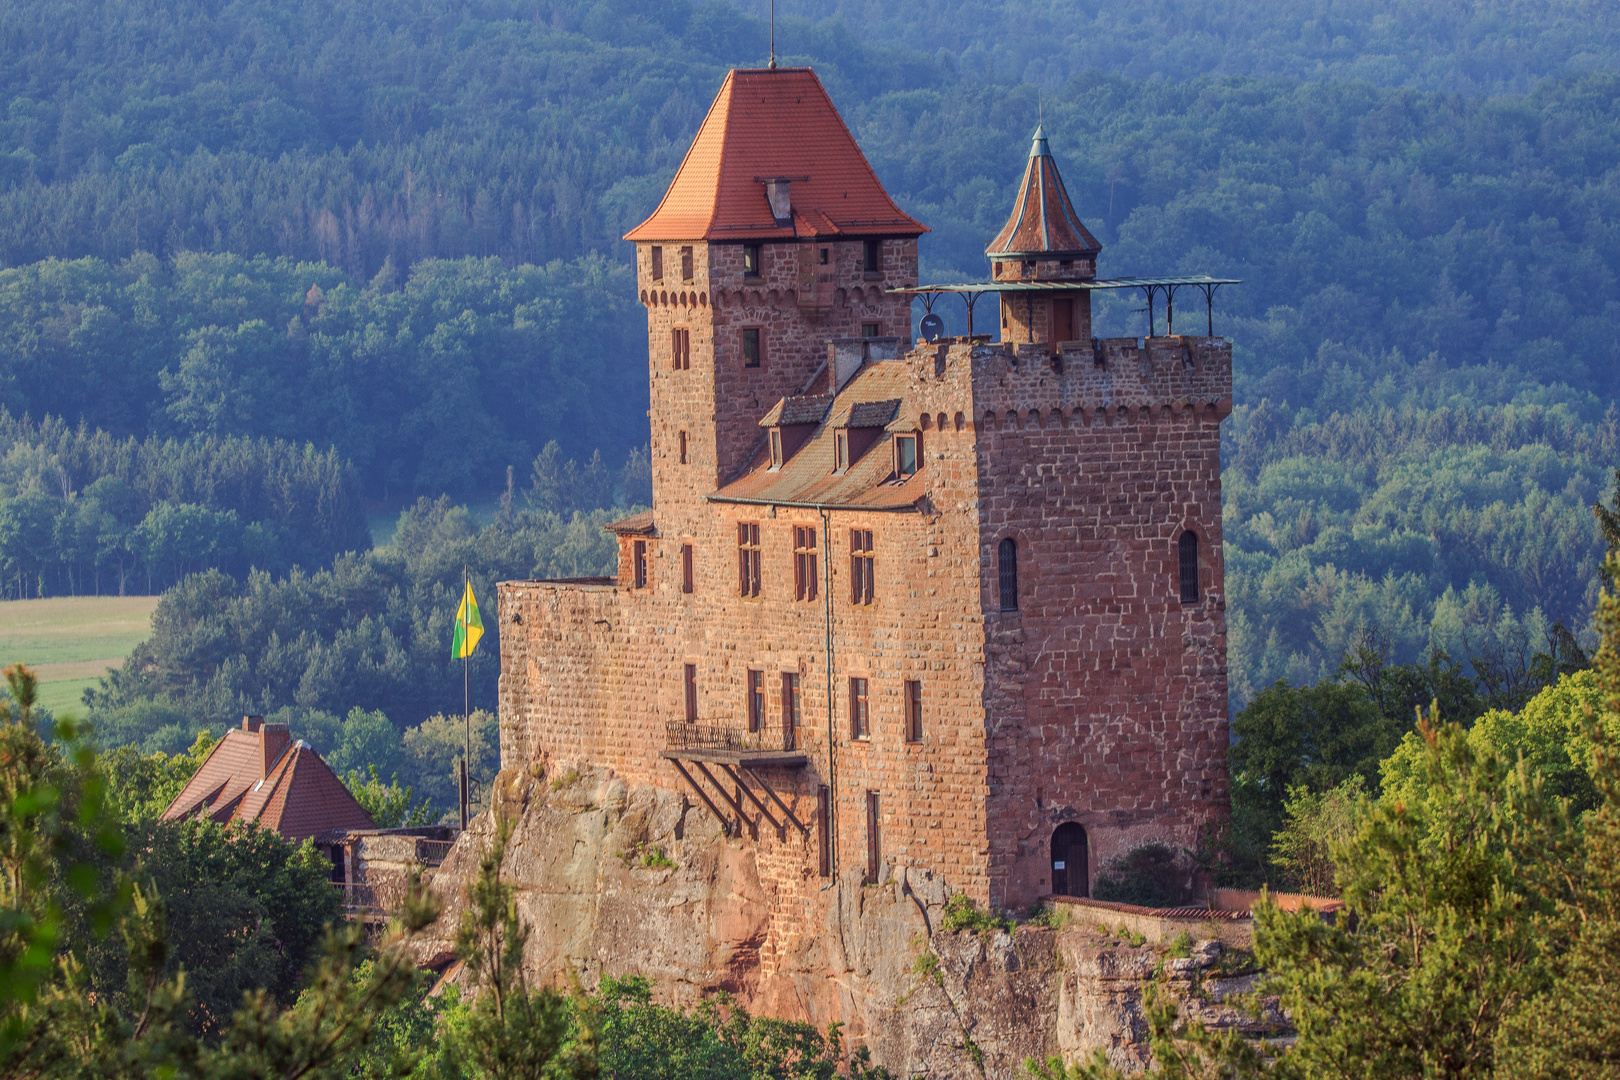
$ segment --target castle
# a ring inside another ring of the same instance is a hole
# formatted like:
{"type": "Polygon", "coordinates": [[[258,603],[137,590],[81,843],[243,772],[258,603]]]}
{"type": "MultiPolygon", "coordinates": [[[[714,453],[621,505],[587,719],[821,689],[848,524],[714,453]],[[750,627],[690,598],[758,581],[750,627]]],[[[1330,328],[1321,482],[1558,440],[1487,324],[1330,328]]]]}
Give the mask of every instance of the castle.
{"type": "Polygon", "coordinates": [[[1021,910],[1052,892],[1085,896],[1106,861],[1150,840],[1190,848],[1226,813],[1228,724],[1219,443],[1232,392],[1230,343],[1213,337],[1092,338],[1091,292],[1125,286],[1170,299],[1183,284],[1211,292],[1215,278],[1097,279],[1098,243],[1080,221],[1039,132],[1006,226],[989,246],[990,280],[971,286],[920,286],[917,241],[926,230],[889,198],[812,70],[732,70],[656,212],[626,236],[636,246],[637,290],[648,315],[653,510],[618,522],[618,579],[504,582],[500,586],[502,767],[560,776],[591,768],[680,800],[673,836],[705,831],[750,854],[766,909],[753,963],[763,978],[807,948],[836,892],[927,874],[984,905],[1021,910]],[[937,321],[912,345],[912,304],[998,293],[1002,340],[938,337],[937,321]]]}

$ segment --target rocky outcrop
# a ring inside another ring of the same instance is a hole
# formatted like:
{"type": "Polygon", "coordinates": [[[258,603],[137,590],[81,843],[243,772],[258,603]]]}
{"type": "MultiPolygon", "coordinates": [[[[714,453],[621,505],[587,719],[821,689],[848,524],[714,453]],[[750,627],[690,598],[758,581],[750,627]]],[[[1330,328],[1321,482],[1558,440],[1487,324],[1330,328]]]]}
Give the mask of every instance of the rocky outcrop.
{"type": "MultiPolygon", "coordinates": [[[[1200,942],[1185,956],[1082,925],[947,932],[942,925],[951,884],[937,876],[891,864],[878,884],[864,886],[856,876],[827,884],[807,926],[772,929],[769,902],[749,839],[728,839],[710,816],[663,789],[630,785],[606,772],[548,778],[510,770],[499,777],[495,810],[515,823],[503,871],[517,886],[518,910],[533,928],[526,963],[536,975],[556,977],[571,969],[589,989],[605,975],[639,974],[652,980],[662,1001],[681,1006],[723,989],[752,1011],[816,1023],[843,1022],[846,1039],[866,1045],[895,1076],[1014,1077],[1025,1059],[1059,1054],[1068,1060],[1101,1049],[1117,1066],[1145,1067],[1143,991],[1158,976],[1207,1023],[1262,1033],[1281,1028],[1281,1017],[1253,1020],[1225,1002],[1254,983],[1236,955],[1214,941],[1200,942]]],[[[447,953],[471,878],[494,830],[488,812],[458,842],[434,880],[447,908],[424,944],[425,954],[447,953]]]]}

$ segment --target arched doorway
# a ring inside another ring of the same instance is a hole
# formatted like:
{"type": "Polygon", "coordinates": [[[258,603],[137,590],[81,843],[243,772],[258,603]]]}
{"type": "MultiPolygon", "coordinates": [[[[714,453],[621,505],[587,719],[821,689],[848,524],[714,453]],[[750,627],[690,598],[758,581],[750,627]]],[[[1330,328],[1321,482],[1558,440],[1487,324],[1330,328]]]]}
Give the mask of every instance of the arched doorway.
{"type": "Polygon", "coordinates": [[[1052,875],[1052,891],[1054,895],[1089,896],[1089,850],[1085,831],[1079,823],[1065,822],[1054,831],[1051,843],[1052,875]]]}

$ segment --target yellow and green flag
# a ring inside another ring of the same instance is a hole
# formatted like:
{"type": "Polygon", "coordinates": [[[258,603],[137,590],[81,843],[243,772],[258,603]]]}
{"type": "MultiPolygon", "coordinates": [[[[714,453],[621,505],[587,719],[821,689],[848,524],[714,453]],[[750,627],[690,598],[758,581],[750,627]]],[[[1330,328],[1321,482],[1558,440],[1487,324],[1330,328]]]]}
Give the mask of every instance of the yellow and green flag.
{"type": "Polygon", "coordinates": [[[465,659],[472,655],[483,634],[482,622],[476,601],[469,582],[466,586],[465,594],[457,611],[452,649],[452,659],[465,659]]]}

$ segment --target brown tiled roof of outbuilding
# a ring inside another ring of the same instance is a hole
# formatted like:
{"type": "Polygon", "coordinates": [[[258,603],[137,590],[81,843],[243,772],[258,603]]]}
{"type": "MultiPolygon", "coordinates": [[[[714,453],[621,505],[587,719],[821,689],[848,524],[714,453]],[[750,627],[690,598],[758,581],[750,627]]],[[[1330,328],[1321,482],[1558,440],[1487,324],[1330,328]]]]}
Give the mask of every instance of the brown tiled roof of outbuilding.
{"type": "Polygon", "coordinates": [[[829,408],[833,402],[833,394],[784,397],[758,422],[760,427],[787,426],[811,423],[820,423],[826,416],[829,408]]]}
{"type": "Polygon", "coordinates": [[[985,251],[990,258],[1061,257],[1098,254],[1101,246],[1079,219],[1069,198],[1051,154],[1043,129],[1037,127],[1025,173],[1011,216],[985,251]]]}
{"type": "Polygon", "coordinates": [[[737,69],[729,72],[666,194],[652,215],[624,236],[630,241],[728,240],[834,236],[917,236],[929,230],[898,208],[883,187],[812,70],[808,68],[737,69]],[[766,197],[766,179],[788,180],[793,221],[778,225],[766,197]]]}
{"type": "Polygon", "coordinates": [[[284,725],[261,725],[257,728],[229,729],[162,816],[166,820],[205,816],[219,822],[256,822],[290,840],[300,840],[336,830],[375,828],[375,823],[317,752],[304,741],[290,742],[284,725]],[[266,764],[267,748],[272,759],[266,764]]]}
{"type": "Polygon", "coordinates": [[[651,536],[656,535],[656,530],[653,510],[646,510],[626,517],[605,526],[605,530],[620,535],[638,535],[651,536]]]}

